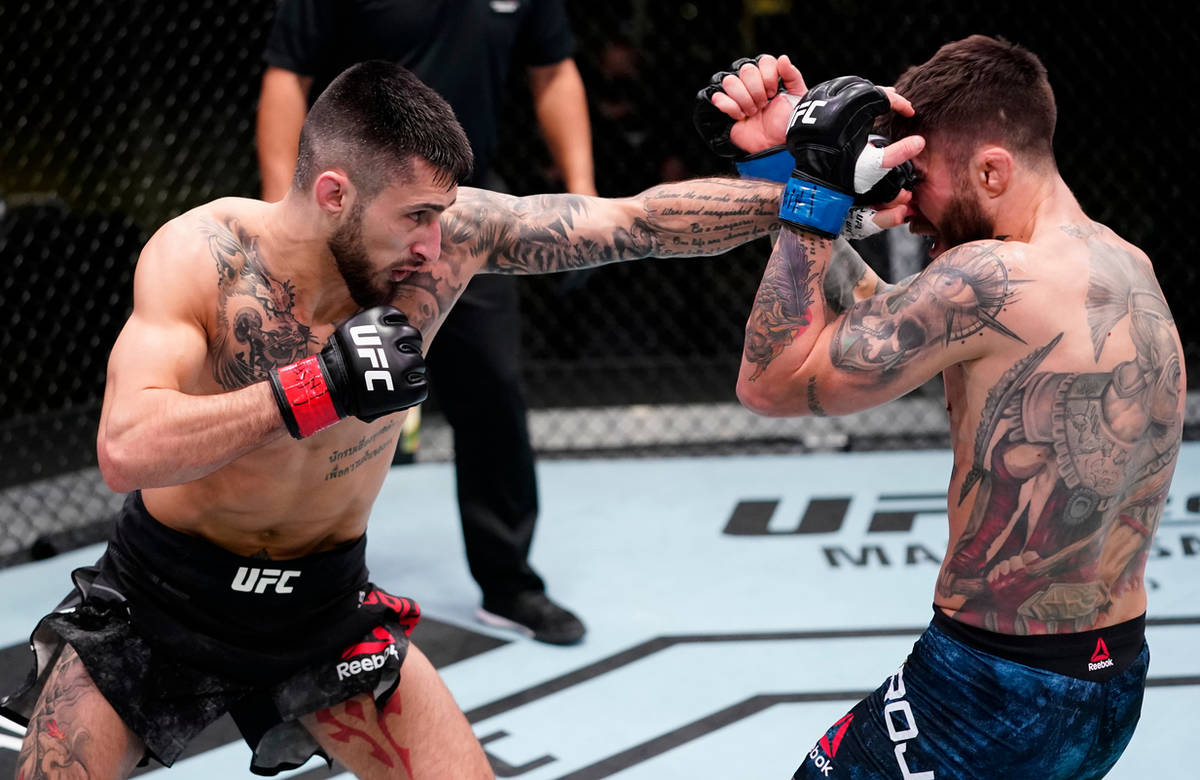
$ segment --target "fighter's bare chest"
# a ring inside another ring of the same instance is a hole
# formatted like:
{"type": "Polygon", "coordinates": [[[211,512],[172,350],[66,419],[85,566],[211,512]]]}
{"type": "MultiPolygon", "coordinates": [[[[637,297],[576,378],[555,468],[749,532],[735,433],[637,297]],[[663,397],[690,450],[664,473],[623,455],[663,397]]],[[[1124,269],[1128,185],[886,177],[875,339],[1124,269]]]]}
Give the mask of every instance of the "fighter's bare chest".
{"type": "Polygon", "coordinates": [[[328,337],[330,326],[315,327],[297,317],[286,300],[280,300],[270,284],[273,280],[265,278],[258,283],[246,283],[220,296],[210,316],[209,337],[209,356],[213,379],[223,390],[233,390],[267,378],[270,371],[297,361],[317,351],[328,337]]]}

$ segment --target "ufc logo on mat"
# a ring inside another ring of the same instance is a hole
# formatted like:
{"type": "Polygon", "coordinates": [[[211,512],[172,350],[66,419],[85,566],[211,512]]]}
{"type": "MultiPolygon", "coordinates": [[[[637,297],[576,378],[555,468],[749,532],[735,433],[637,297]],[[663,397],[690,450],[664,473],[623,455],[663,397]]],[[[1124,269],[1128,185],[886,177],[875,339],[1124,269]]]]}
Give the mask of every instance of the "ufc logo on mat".
{"type": "Polygon", "coordinates": [[[368,360],[374,370],[365,371],[363,375],[368,392],[374,390],[373,384],[374,380],[380,380],[385,384],[387,391],[394,391],[391,374],[386,370],[388,366],[385,354],[381,347],[382,342],[375,325],[362,325],[351,328],[351,336],[355,344],[360,347],[357,351],[359,356],[368,360]]]}
{"type": "Polygon", "coordinates": [[[268,587],[274,585],[274,592],[281,594],[291,593],[294,589],[286,583],[289,579],[300,576],[301,572],[296,570],[264,569],[245,567],[239,567],[231,585],[232,590],[244,592],[264,593],[268,587]]]}
{"type": "Polygon", "coordinates": [[[811,100],[799,104],[796,108],[791,124],[815,124],[818,119],[814,115],[815,110],[827,104],[827,100],[811,100]]]}

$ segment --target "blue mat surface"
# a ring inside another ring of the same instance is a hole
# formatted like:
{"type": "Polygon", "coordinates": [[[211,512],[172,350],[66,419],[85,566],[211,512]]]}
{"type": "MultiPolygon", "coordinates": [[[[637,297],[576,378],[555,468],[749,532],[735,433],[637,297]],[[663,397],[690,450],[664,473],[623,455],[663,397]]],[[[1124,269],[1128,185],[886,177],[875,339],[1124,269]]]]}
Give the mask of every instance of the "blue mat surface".
{"type": "MultiPolygon", "coordinates": [[[[946,544],[944,490],[952,459],[947,451],[544,462],[539,465],[542,511],[532,558],[555,598],[579,613],[590,629],[584,644],[569,648],[551,647],[482,626],[472,617],[479,597],[463,560],[450,464],[423,464],[392,468],[371,520],[368,560],[375,580],[393,592],[417,598],[429,619],[414,636],[435,661],[489,753],[507,776],[528,779],[788,778],[818,737],[860,697],[895,670],[930,617],[934,579],[946,544]]],[[[1194,741],[1200,722],[1200,443],[1185,444],[1155,552],[1149,565],[1151,672],[1142,720],[1131,745],[1110,777],[1125,780],[1195,778],[1194,741]]],[[[66,592],[69,569],[95,560],[100,549],[92,546],[46,561],[0,570],[0,647],[11,664],[36,620],[66,592]]],[[[223,725],[197,742],[195,755],[148,775],[181,778],[248,778],[248,750],[223,725]]],[[[11,765],[17,735],[0,727],[0,772],[11,765]]],[[[313,763],[280,777],[349,777],[313,763]]]]}

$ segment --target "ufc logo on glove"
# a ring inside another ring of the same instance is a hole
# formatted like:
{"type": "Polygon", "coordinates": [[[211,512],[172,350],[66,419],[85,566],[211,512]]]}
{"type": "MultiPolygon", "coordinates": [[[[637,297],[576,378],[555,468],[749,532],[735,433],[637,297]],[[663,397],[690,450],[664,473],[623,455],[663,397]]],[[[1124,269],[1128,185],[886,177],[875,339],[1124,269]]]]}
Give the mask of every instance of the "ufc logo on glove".
{"type": "Polygon", "coordinates": [[[420,331],[413,327],[404,313],[389,304],[357,313],[338,325],[321,352],[270,372],[268,378],[285,427],[295,439],[306,438],[351,415],[367,423],[423,402],[428,392],[420,331]]]}
{"type": "Polygon", "coordinates": [[[369,361],[373,369],[364,372],[363,376],[367,391],[374,391],[373,382],[377,380],[383,381],[388,391],[393,391],[394,387],[390,373],[386,370],[388,366],[385,353],[381,347],[382,342],[375,325],[361,325],[350,329],[351,337],[355,345],[359,347],[356,354],[369,361]],[[363,348],[365,347],[375,347],[375,349],[363,348]]]}
{"type": "Polygon", "coordinates": [[[815,110],[826,105],[830,101],[824,100],[811,100],[802,102],[795,107],[793,116],[789,125],[802,124],[810,125],[817,123],[817,118],[814,114],[815,110]]]}

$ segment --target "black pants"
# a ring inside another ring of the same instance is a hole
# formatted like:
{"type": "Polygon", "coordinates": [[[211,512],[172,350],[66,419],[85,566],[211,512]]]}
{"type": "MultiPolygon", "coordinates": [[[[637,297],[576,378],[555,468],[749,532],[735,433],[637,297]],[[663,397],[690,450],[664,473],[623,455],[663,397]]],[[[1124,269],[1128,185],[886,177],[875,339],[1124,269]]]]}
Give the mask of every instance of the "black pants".
{"type": "Polygon", "coordinates": [[[538,501],[534,455],[528,432],[525,402],[519,380],[520,321],[516,280],[508,276],[484,274],[474,278],[448,316],[426,358],[434,397],[453,430],[458,500],[468,564],[483,593],[485,605],[503,601],[522,591],[544,590],[544,583],[527,562],[538,510],[538,501]]]}

